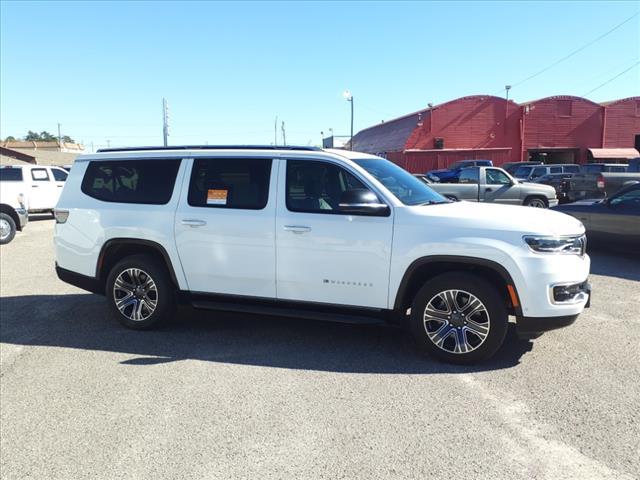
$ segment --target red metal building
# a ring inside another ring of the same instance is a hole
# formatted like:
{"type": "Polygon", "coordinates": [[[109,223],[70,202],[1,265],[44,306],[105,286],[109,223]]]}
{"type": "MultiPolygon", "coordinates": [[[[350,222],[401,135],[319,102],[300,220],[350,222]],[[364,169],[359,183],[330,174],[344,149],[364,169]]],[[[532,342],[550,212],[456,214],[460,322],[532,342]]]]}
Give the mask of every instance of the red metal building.
{"type": "Polygon", "coordinates": [[[353,138],[354,150],[383,155],[413,172],[422,172],[437,168],[445,168],[456,160],[467,159],[490,159],[497,165],[507,162],[532,159],[553,163],[581,163],[597,160],[598,151],[620,148],[638,148],[640,140],[640,97],[633,97],[599,105],[583,98],[571,96],[556,96],[519,104],[494,96],[476,95],[457,99],[435,106],[362,130],[353,138]]]}

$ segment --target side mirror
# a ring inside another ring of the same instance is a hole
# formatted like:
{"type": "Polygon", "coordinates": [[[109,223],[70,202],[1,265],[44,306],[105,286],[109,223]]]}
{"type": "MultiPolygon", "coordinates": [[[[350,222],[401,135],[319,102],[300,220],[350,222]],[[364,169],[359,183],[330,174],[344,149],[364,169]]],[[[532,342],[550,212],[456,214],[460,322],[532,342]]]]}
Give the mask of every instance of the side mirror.
{"type": "Polygon", "coordinates": [[[341,196],[339,204],[339,212],[361,215],[380,216],[387,216],[391,213],[389,206],[380,202],[377,196],[372,192],[366,189],[352,189],[344,192],[341,196]]]}

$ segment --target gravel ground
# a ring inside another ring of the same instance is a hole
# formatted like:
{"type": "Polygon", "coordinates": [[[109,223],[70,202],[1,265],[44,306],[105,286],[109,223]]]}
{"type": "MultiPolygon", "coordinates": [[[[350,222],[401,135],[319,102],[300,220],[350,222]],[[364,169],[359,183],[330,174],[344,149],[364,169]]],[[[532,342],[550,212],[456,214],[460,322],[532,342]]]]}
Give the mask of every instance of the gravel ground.
{"type": "Polygon", "coordinates": [[[0,247],[0,478],[5,479],[158,479],[385,478],[562,479],[637,479],[640,465],[640,260],[593,252],[593,304],[572,327],[546,334],[534,342],[521,342],[510,332],[508,344],[492,362],[475,368],[449,366],[418,356],[406,334],[396,329],[181,310],[178,320],[158,332],[127,331],[108,315],[105,300],[60,282],[53,271],[52,220],[33,221],[11,244],[0,247]]]}

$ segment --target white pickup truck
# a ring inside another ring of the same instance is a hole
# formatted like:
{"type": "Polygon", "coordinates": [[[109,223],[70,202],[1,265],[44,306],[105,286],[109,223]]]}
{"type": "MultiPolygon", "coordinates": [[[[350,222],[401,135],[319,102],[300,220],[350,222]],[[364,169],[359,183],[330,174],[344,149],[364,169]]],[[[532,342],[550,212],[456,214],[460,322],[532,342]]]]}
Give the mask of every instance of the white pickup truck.
{"type": "MultiPolygon", "coordinates": [[[[20,190],[24,185],[23,183],[12,186],[8,186],[3,181],[0,190],[0,245],[6,244],[12,241],[17,231],[21,231],[28,222],[28,215],[25,196],[20,190]]],[[[4,173],[4,169],[0,169],[0,179],[4,173]]]]}
{"type": "Polygon", "coordinates": [[[9,197],[14,197],[19,194],[23,194],[25,198],[25,204],[29,213],[46,212],[51,212],[57,203],[69,173],[61,168],[53,166],[35,165],[22,166],[8,165],[0,167],[0,189],[9,197]]]}

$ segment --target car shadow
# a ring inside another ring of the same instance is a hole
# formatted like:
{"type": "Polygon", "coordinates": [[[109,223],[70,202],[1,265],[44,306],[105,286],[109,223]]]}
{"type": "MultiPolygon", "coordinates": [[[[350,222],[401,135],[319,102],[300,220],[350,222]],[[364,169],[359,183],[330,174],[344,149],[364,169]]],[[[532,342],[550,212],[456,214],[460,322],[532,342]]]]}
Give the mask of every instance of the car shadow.
{"type": "Polygon", "coordinates": [[[519,340],[511,329],[502,349],[488,362],[470,367],[444,364],[419,354],[408,334],[398,328],[368,325],[351,325],[296,319],[286,319],[264,316],[199,311],[181,307],[173,322],[161,329],[149,331],[132,331],[121,326],[111,317],[104,297],[88,294],[3,297],[0,302],[0,341],[10,344],[70,348],[131,354],[132,358],[122,361],[126,365],[144,366],[190,359],[215,362],[283,368],[338,372],[410,374],[462,373],[510,368],[518,364],[522,355],[531,350],[532,342],[519,340]]]}
{"type": "Polygon", "coordinates": [[[591,259],[591,274],[615,277],[629,280],[640,281],[640,261],[636,255],[630,253],[606,251],[602,249],[590,248],[588,253],[591,259]]]}

